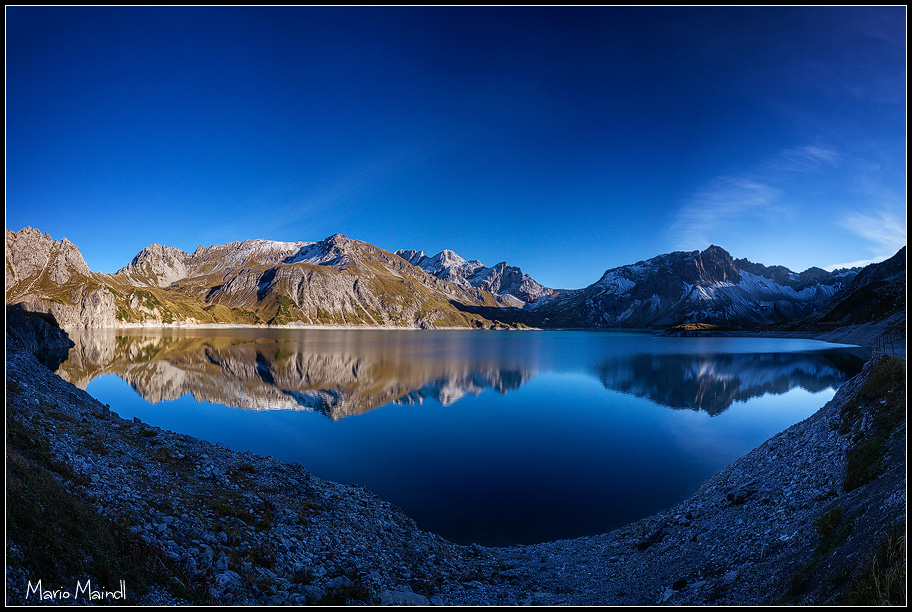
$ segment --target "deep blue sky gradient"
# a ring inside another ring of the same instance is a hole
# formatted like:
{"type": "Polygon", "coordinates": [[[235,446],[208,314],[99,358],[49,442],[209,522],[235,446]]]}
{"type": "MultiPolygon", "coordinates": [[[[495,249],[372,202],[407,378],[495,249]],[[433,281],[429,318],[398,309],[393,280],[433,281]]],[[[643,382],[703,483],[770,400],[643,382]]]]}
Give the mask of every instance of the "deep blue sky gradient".
{"type": "Polygon", "coordinates": [[[490,265],[506,259],[549,287],[576,288],[595,282],[606,269],[668,252],[720,245],[736,256],[799,270],[881,260],[893,254],[906,240],[906,7],[856,8],[197,8],[7,7],[6,224],[14,232],[28,225],[77,244],[94,271],[114,272],[153,241],[184,249],[245,239],[320,240],[337,231],[387,249],[452,250],[490,265]]]}

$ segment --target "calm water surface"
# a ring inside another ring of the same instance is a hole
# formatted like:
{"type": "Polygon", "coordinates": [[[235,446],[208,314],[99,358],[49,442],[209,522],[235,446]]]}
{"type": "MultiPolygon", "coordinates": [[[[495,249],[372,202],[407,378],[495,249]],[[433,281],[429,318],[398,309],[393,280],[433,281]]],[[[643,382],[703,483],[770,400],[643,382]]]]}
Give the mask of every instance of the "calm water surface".
{"type": "Polygon", "coordinates": [[[862,368],[866,350],[809,340],[754,338],[666,338],[644,333],[548,331],[498,331],[290,330],[233,329],[229,330],[117,330],[74,334],[76,346],[58,372],[127,418],[136,417],[152,425],[301,464],[322,478],[361,485],[399,506],[421,526],[456,542],[496,545],[537,542],[605,532],[665,508],[688,496],[701,482],[776,433],[809,416],[830,399],[839,385],[862,368]]]}

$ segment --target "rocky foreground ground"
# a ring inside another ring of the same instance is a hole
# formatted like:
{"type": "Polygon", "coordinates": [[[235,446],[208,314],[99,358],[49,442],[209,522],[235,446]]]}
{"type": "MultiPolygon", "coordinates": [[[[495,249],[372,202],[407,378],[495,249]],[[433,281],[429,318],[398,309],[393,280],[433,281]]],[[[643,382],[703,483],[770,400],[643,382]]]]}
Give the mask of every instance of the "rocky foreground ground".
{"type": "Polygon", "coordinates": [[[7,335],[7,604],[86,604],[85,593],[66,599],[85,581],[114,593],[124,579],[125,600],[111,593],[99,601],[142,604],[286,604],[555,605],[833,603],[905,603],[905,360],[881,357],[873,360],[816,414],[776,436],[701,485],[692,497],[671,509],[604,535],[511,548],[461,547],[420,529],[397,508],[363,489],[320,480],[300,465],[242,452],[118,417],[115,411],[53,374],[33,356],[34,346],[7,335]]]}

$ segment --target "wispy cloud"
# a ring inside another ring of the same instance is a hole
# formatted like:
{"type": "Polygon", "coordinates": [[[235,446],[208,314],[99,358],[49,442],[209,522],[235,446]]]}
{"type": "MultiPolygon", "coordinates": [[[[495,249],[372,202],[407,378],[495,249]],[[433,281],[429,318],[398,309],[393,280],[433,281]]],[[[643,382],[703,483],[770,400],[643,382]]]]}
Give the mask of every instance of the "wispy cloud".
{"type": "Polygon", "coordinates": [[[768,216],[781,193],[779,189],[749,177],[719,177],[685,201],[670,229],[680,249],[691,247],[697,242],[705,244],[711,242],[710,236],[748,218],[759,218],[768,216]]]}
{"type": "Polygon", "coordinates": [[[841,161],[841,155],[837,150],[827,146],[807,145],[783,150],[773,157],[768,165],[768,169],[772,171],[805,172],[811,172],[829,166],[835,166],[841,161]]]}
{"type": "Polygon", "coordinates": [[[832,170],[845,162],[843,154],[836,148],[823,143],[815,143],[783,149],[736,175],[717,177],[695,193],[684,199],[676,217],[669,230],[673,236],[678,248],[692,248],[698,243],[706,244],[719,239],[720,234],[727,234],[745,223],[770,220],[776,216],[787,219],[791,214],[791,210],[783,201],[783,194],[802,176],[832,170]]]}
{"type": "Polygon", "coordinates": [[[852,214],[843,219],[842,224],[848,230],[876,244],[880,250],[891,253],[891,255],[906,243],[906,233],[905,224],[892,214],[885,212],[880,212],[875,216],[859,213],[852,214]]]}
{"type": "Polygon", "coordinates": [[[840,224],[850,232],[872,243],[869,250],[872,254],[871,258],[850,262],[839,263],[826,266],[826,270],[862,266],[885,260],[895,254],[900,248],[906,244],[906,223],[890,212],[882,211],[873,214],[868,214],[856,212],[848,214],[840,220],[840,224]]]}

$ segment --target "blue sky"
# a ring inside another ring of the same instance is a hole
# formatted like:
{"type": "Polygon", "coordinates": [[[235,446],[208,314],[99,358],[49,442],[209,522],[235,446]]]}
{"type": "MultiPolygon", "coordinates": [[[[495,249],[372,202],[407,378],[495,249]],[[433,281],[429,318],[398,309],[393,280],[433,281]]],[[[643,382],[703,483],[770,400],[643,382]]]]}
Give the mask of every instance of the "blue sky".
{"type": "Polygon", "coordinates": [[[76,243],[94,271],[115,272],[150,242],[186,249],[244,239],[319,240],[337,232],[389,249],[414,248],[433,254],[445,248],[491,265],[506,259],[549,287],[576,288],[595,282],[606,269],[670,252],[720,245],[737,257],[798,270],[882,261],[906,243],[906,7],[706,8],[198,8],[6,7],[6,229],[30,226],[76,243]]]}

